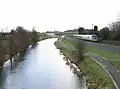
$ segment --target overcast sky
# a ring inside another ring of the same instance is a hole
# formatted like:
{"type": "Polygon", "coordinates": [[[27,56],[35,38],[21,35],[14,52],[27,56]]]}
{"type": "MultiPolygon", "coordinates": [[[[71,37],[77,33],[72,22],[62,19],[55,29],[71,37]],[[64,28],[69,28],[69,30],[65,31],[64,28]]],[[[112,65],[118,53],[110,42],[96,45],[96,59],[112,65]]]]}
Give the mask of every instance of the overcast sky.
{"type": "Polygon", "coordinates": [[[57,30],[63,31],[65,30],[77,28],[77,27],[82,26],[85,28],[92,28],[92,24],[97,25],[98,25],[99,28],[106,26],[113,21],[116,21],[118,13],[120,12],[120,0],[0,0],[0,28],[4,28],[8,27],[8,30],[17,26],[23,26],[28,29],[32,29],[33,25],[35,27],[37,31],[57,30]]]}

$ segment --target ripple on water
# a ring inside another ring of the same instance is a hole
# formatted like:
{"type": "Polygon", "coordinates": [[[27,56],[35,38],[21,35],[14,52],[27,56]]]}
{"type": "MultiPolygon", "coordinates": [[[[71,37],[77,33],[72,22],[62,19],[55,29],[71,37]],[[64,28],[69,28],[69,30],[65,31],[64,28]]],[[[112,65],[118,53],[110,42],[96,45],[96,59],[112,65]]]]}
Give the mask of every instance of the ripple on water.
{"type": "Polygon", "coordinates": [[[31,48],[27,54],[25,58],[27,59],[23,61],[17,66],[17,67],[12,70],[12,72],[6,72],[9,70],[5,70],[6,77],[4,79],[6,80],[1,84],[1,88],[8,89],[85,89],[84,86],[84,81],[82,78],[78,78],[75,74],[72,73],[69,67],[65,63],[67,62],[63,61],[63,59],[64,56],[59,54],[59,50],[54,46],[54,42],[58,39],[50,39],[39,42],[38,44],[35,48],[31,48]]]}

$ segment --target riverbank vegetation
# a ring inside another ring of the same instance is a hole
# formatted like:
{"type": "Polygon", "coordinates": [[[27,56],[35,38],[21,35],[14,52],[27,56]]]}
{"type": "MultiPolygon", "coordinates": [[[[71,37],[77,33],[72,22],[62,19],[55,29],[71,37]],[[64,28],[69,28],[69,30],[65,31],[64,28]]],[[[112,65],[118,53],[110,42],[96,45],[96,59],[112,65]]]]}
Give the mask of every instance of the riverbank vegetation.
{"type": "Polygon", "coordinates": [[[8,60],[10,59],[11,63],[11,68],[12,66],[13,58],[17,55],[19,55],[21,57],[20,60],[22,60],[22,56],[23,57],[27,49],[30,45],[34,46],[37,42],[43,39],[49,38],[48,37],[46,34],[37,32],[33,27],[32,31],[30,31],[24,28],[24,27],[19,26],[17,27],[16,28],[11,30],[11,32],[5,33],[6,32],[1,32],[0,35],[0,67],[3,67],[4,63],[8,60]]]}
{"type": "Polygon", "coordinates": [[[85,55],[86,51],[86,47],[84,43],[85,42],[80,42],[76,44],[77,43],[73,43],[64,38],[59,38],[57,42],[55,42],[56,47],[61,50],[61,51],[66,57],[70,59],[70,61],[78,66],[82,72],[83,75],[86,76],[87,83],[88,89],[115,89],[115,87],[110,77],[109,76],[102,67],[89,57],[90,56],[85,55]]]}

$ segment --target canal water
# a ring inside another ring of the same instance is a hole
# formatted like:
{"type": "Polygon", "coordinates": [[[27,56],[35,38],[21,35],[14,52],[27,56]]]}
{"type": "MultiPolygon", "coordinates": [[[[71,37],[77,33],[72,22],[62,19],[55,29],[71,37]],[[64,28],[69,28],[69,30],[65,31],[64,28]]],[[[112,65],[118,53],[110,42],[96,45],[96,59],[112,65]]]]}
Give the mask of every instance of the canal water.
{"type": "Polygon", "coordinates": [[[59,54],[61,53],[59,51],[54,45],[54,42],[58,39],[54,38],[53,39],[49,39],[39,42],[36,47],[32,48],[29,48],[27,53],[26,53],[24,61],[20,62],[17,67],[16,67],[11,70],[10,67],[10,63],[5,64],[3,73],[1,74],[0,85],[0,89],[85,89],[85,83],[83,78],[79,78],[73,73],[71,71],[68,65],[67,66],[64,60],[63,62],[63,58],[64,56],[59,54]]]}

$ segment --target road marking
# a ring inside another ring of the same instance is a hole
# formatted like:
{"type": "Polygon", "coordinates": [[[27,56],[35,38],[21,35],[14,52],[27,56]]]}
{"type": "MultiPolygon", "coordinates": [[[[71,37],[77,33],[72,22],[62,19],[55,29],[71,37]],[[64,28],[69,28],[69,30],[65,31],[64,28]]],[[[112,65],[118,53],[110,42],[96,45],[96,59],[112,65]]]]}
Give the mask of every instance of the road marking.
{"type": "Polygon", "coordinates": [[[88,52],[86,52],[97,56],[98,56],[106,60],[108,60],[108,59],[104,57],[94,53],[88,52]]]}
{"type": "Polygon", "coordinates": [[[104,66],[105,65],[103,65],[100,63],[94,58],[90,56],[93,60],[97,62],[108,74],[113,82],[116,88],[116,89],[120,89],[119,88],[112,76],[104,66]]]}

